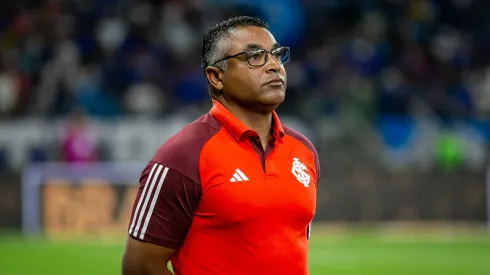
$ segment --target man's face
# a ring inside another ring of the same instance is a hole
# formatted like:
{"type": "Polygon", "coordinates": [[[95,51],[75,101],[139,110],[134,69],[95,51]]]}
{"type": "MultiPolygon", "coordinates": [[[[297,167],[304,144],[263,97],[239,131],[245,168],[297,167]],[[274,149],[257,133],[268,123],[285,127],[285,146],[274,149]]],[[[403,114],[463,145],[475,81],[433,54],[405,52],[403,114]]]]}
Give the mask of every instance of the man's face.
{"type": "MultiPolygon", "coordinates": [[[[234,58],[228,59],[227,69],[223,74],[222,82],[224,95],[243,107],[254,108],[258,108],[264,110],[274,108],[284,101],[286,86],[286,72],[283,65],[269,53],[266,65],[256,67],[250,66],[246,59],[246,55],[244,54],[234,58]],[[280,79],[283,83],[271,81],[280,79]]],[[[227,56],[234,55],[245,51],[257,49],[264,49],[270,51],[279,47],[273,35],[267,30],[263,28],[249,26],[251,27],[241,27],[230,32],[228,36],[228,41],[231,46],[227,56]]]]}

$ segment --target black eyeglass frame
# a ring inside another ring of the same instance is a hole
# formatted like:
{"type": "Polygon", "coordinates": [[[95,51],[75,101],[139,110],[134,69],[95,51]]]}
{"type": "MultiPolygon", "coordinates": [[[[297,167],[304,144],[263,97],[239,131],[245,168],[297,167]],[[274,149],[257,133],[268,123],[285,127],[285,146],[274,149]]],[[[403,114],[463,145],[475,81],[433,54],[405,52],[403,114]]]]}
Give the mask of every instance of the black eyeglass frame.
{"type": "MultiPolygon", "coordinates": [[[[225,57],[211,64],[211,66],[215,66],[217,63],[233,58],[235,58],[241,55],[246,54],[246,61],[250,67],[259,67],[263,66],[267,64],[269,55],[273,55],[273,52],[284,49],[286,49],[290,56],[290,47],[286,46],[280,46],[282,47],[275,48],[269,51],[266,50],[261,48],[253,49],[249,49],[231,56],[225,57]],[[264,51],[268,54],[266,54],[264,63],[260,65],[254,65],[250,64],[249,57],[247,54],[250,54],[255,52],[259,50],[264,51]]],[[[284,64],[288,63],[290,58],[285,62],[282,62],[276,58],[276,59],[280,64],[284,64]]]]}

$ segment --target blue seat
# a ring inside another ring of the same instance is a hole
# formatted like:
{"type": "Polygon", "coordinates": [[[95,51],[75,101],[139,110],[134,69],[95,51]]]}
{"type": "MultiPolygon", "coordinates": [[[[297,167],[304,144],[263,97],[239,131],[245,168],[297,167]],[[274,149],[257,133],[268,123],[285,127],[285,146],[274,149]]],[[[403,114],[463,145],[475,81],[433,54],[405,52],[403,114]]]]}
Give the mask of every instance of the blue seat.
{"type": "Polygon", "coordinates": [[[415,127],[415,122],[412,118],[406,117],[380,117],[377,122],[377,127],[383,141],[388,148],[393,149],[403,149],[407,147],[413,134],[415,127]]]}

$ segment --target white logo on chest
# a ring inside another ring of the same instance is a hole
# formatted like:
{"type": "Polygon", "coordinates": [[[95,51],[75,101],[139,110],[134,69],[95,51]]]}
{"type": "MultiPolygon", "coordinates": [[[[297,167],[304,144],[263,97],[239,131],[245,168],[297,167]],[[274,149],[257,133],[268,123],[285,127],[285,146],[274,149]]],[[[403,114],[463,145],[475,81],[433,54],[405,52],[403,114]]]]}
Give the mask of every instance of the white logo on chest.
{"type": "Polygon", "coordinates": [[[300,162],[298,158],[293,158],[292,169],[291,171],[292,173],[300,183],[302,183],[305,187],[309,187],[310,180],[310,176],[307,172],[307,166],[300,162]]]}

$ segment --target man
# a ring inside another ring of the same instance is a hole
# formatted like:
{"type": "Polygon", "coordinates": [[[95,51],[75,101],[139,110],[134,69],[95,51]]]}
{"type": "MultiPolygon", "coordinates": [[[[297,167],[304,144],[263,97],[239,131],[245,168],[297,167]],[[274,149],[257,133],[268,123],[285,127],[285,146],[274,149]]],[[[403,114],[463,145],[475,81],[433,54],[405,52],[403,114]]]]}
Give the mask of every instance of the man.
{"type": "Polygon", "coordinates": [[[139,189],[129,227],[129,236],[123,262],[123,275],[155,275],[172,274],[167,268],[168,261],[177,275],[307,274],[307,255],[309,227],[315,213],[316,189],[320,172],[317,154],[313,146],[305,137],[282,125],[274,111],[285,98],[286,74],[283,64],[289,61],[289,48],[279,45],[269,31],[266,22],[250,17],[235,17],[217,25],[204,34],[202,55],[205,74],[208,81],[213,102],[211,111],[187,126],[160,147],[141,175],[139,189]]]}

